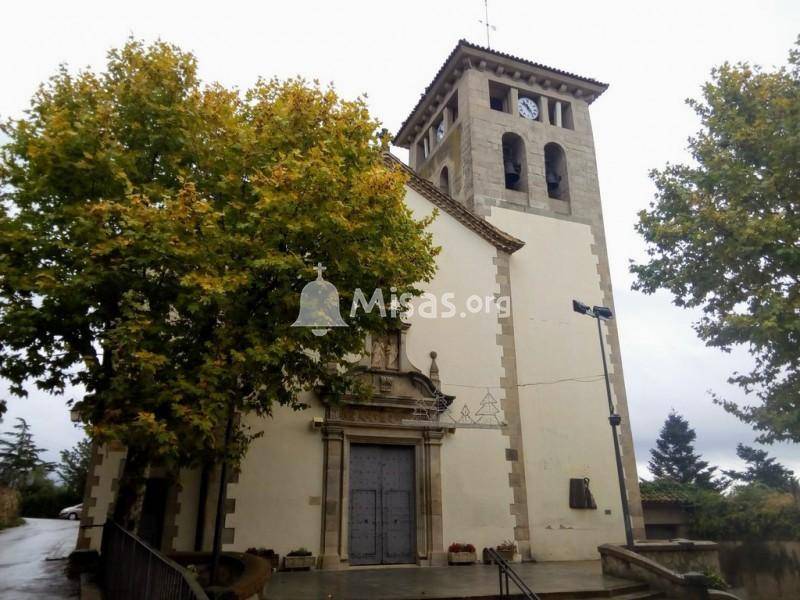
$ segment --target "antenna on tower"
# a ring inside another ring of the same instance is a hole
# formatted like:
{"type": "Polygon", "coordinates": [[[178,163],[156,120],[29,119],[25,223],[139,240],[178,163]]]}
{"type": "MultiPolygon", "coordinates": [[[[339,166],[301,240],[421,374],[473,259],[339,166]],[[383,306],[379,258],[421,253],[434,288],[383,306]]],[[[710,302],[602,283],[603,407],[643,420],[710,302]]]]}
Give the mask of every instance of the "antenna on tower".
{"type": "Polygon", "coordinates": [[[480,23],[484,25],[486,29],[487,47],[491,49],[490,36],[490,28],[492,31],[496,31],[496,27],[490,24],[488,14],[488,0],[484,0],[485,14],[485,20],[479,20],[479,24],[480,23]]]}

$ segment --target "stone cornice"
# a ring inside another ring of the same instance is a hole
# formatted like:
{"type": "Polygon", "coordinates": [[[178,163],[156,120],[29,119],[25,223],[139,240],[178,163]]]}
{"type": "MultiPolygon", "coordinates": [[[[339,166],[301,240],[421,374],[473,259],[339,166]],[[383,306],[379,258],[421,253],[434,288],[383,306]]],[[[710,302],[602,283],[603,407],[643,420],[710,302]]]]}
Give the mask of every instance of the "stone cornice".
{"type": "Polygon", "coordinates": [[[475,68],[493,72],[499,76],[508,77],[515,81],[522,81],[573,96],[590,103],[606,90],[609,85],[590,78],[585,77],[471,43],[462,39],[447,58],[394,138],[393,143],[401,147],[409,147],[416,135],[415,128],[423,125],[438,108],[441,100],[466,69],[475,68]]]}

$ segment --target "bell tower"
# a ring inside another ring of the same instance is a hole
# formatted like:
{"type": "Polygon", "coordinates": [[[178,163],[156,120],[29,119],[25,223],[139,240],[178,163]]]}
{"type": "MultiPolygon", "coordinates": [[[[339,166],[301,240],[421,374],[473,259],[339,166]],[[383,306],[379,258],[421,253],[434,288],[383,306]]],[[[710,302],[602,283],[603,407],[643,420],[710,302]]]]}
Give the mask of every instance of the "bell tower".
{"type": "Polygon", "coordinates": [[[452,52],[396,136],[394,143],[409,150],[411,168],[480,216],[486,216],[488,206],[506,206],[546,213],[590,217],[600,210],[589,105],[607,88],[606,84],[472,44],[462,39],[452,52]]]}
{"type": "MultiPolygon", "coordinates": [[[[602,370],[596,331],[589,321],[572,312],[573,298],[614,310],[614,304],[589,107],[607,88],[607,84],[461,40],[445,61],[394,138],[394,144],[409,149],[409,167],[479,217],[524,242],[524,247],[510,255],[497,254],[497,276],[500,293],[511,297],[512,315],[496,338],[504,357],[510,357],[513,381],[505,391],[504,412],[508,425],[509,486],[513,489],[516,543],[537,558],[565,559],[564,547],[571,542],[563,532],[574,528],[582,530],[585,544],[624,539],[620,491],[609,487],[597,493],[597,510],[577,511],[565,501],[564,491],[573,479],[601,485],[617,482],[616,463],[603,386],[573,382],[594,377],[602,370]],[[554,382],[560,383],[536,388],[531,382],[554,382]]],[[[644,526],[616,320],[605,321],[603,332],[615,409],[622,419],[618,437],[634,537],[644,538],[644,526]]]]}

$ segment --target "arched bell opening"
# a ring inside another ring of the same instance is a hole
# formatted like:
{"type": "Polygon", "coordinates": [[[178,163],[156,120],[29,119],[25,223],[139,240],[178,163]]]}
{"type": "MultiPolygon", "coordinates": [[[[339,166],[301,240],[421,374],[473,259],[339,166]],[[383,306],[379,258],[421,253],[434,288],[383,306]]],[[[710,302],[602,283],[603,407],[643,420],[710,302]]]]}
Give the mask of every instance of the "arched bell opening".
{"type": "Polygon", "coordinates": [[[548,195],[551,198],[565,201],[569,201],[569,184],[566,157],[563,148],[555,143],[549,143],[544,146],[545,166],[545,177],[548,195]]]}
{"type": "Polygon", "coordinates": [[[524,141],[519,135],[512,133],[505,133],[502,137],[503,167],[504,171],[505,188],[517,191],[527,192],[527,164],[524,141]]]}
{"type": "Polygon", "coordinates": [[[439,177],[439,190],[445,194],[450,195],[450,189],[449,172],[446,166],[442,168],[439,177]]]}

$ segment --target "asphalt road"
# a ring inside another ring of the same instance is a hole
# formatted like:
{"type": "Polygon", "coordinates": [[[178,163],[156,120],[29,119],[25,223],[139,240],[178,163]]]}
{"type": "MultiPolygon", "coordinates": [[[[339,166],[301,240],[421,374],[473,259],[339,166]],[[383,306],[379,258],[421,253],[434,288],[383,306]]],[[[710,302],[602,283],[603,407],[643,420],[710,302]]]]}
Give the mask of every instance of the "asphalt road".
{"type": "Polygon", "coordinates": [[[57,600],[78,598],[79,591],[77,582],[68,580],[65,575],[66,559],[75,546],[79,522],[54,519],[31,519],[23,525],[0,531],[0,600],[17,600],[50,599],[57,600]]]}

